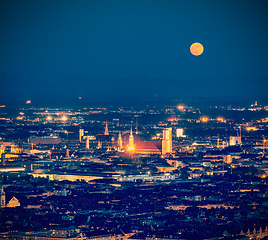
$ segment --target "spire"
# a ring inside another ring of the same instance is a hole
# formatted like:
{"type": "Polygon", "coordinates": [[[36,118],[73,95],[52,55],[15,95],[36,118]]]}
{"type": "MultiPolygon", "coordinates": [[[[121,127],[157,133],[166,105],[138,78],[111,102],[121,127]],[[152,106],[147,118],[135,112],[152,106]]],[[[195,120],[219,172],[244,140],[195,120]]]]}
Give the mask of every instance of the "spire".
{"type": "Polygon", "coordinates": [[[136,136],[138,133],[138,116],[136,119],[136,136]]]}
{"type": "Polygon", "coordinates": [[[121,132],[119,132],[118,141],[118,148],[121,150],[123,148],[122,141],[121,132]]]}
{"type": "Polygon", "coordinates": [[[98,149],[102,148],[102,144],[99,139],[97,149],[98,149]]]}
{"type": "Polygon", "coordinates": [[[109,135],[107,123],[107,121],[106,119],[106,124],[105,131],[104,135],[109,135]]]}
{"type": "Polygon", "coordinates": [[[132,125],[131,128],[129,139],[129,150],[133,150],[134,148],[134,139],[132,131],[132,125]]]}

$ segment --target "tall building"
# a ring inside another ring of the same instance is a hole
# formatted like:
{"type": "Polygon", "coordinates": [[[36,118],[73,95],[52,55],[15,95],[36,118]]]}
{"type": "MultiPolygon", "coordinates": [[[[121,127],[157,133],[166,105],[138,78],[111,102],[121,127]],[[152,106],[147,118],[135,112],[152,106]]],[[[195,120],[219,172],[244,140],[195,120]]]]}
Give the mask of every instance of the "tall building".
{"type": "Polygon", "coordinates": [[[79,141],[82,142],[82,139],[84,135],[84,129],[79,129],[79,141]]]}
{"type": "Polygon", "coordinates": [[[132,131],[132,127],[131,125],[131,130],[129,138],[129,150],[133,150],[134,148],[134,137],[132,131]]]}
{"type": "Polygon", "coordinates": [[[162,155],[165,155],[167,153],[172,153],[172,128],[167,128],[163,130],[163,134],[162,147],[162,155]]]}
{"type": "Polygon", "coordinates": [[[89,149],[89,138],[87,138],[86,141],[86,149],[89,149]]]}
{"type": "Polygon", "coordinates": [[[107,123],[107,120],[106,123],[105,131],[104,135],[109,135],[107,123]]]}
{"type": "Polygon", "coordinates": [[[102,147],[102,143],[99,139],[97,149],[103,148],[102,147]]]}
{"type": "Polygon", "coordinates": [[[136,136],[138,133],[138,118],[136,118],[136,136]]]}
{"type": "Polygon", "coordinates": [[[120,151],[123,147],[122,140],[121,132],[119,132],[118,139],[118,148],[120,151]]]}
{"type": "Polygon", "coordinates": [[[69,158],[69,149],[66,149],[66,158],[69,158]]]}

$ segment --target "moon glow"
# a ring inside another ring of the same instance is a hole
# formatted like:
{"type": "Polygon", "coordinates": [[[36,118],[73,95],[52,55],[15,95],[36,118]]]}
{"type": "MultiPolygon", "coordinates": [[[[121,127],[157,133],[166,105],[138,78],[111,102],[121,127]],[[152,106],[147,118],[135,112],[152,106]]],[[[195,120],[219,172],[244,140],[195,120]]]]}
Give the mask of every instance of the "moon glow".
{"type": "Polygon", "coordinates": [[[190,52],[195,56],[198,56],[202,54],[204,50],[203,45],[197,42],[195,43],[193,43],[190,48],[190,52]]]}

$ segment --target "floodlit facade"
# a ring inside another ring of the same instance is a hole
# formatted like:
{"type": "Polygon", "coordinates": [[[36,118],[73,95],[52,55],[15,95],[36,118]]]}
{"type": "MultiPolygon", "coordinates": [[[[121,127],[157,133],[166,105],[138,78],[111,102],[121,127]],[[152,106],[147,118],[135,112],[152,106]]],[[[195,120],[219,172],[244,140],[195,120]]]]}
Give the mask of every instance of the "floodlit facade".
{"type": "Polygon", "coordinates": [[[237,145],[241,145],[242,144],[241,140],[241,136],[230,136],[230,146],[237,145]]]}
{"type": "Polygon", "coordinates": [[[72,181],[83,180],[87,182],[92,180],[99,179],[103,179],[103,177],[102,176],[90,175],[85,175],[67,174],[60,174],[54,173],[56,174],[38,173],[29,173],[35,178],[42,177],[47,178],[48,176],[49,180],[51,180],[66,181],[64,180],[72,181]]]}
{"type": "Polygon", "coordinates": [[[107,122],[106,120],[106,124],[105,131],[104,135],[109,135],[108,127],[107,122]]]}
{"type": "Polygon", "coordinates": [[[163,130],[163,134],[162,147],[162,155],[164,155],[168,153],[172,153],[172,128],[167,128],[163,130]]]}
{"type": "Polygon", "coordinates": [[[184,134],[184,129],[182,128],[177,128],[176,131],[176,136],[177,138],[182,137],[186,137],[184,134]]]}
{"type": "Polygon", "coordinates": [[[118,148],[120,151],[123,147],[122,140],[121,132],[119,132],[118,139],[118,148]]]}
{"type": "Polygon", "coordinates": [[[20,204],[19,200],[15,197],[14,197],[8,202],[7,207],[16,207],[20,206],[20,204]]]}
{"type": "Polygon", "coordinates": [[[82,140],[83,135],[84,137],[84,129],[80,129],[79,132],[79,140],[81,143],[82,140]]]}
{"type": "Polygon", "coordinates": [[[132,132],[132,128],[131,126],[131,130],[129,138],[129,150],[133,150],[134,148],[134,137],[132,132]]]}

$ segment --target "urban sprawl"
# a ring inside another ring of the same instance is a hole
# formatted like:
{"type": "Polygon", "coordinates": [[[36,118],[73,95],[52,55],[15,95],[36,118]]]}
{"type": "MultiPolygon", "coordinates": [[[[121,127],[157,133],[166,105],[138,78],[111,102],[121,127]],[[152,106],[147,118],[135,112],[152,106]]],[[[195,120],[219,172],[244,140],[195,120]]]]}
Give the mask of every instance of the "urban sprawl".
{"type": "Polygon", "coordinates": [[[261,106],[256,102],[249,106],[212,106],[201,108],[179,104],[161,107],[153,106],[136,107],[78,108],[36,108],[29,100],[23,107],[15,108],[0,105],[0,155],[1,159],[0,174],[0,239],[32,240],[81,239],[261,239],[268,239],[268,141],[268,106],[261,106]]]}

